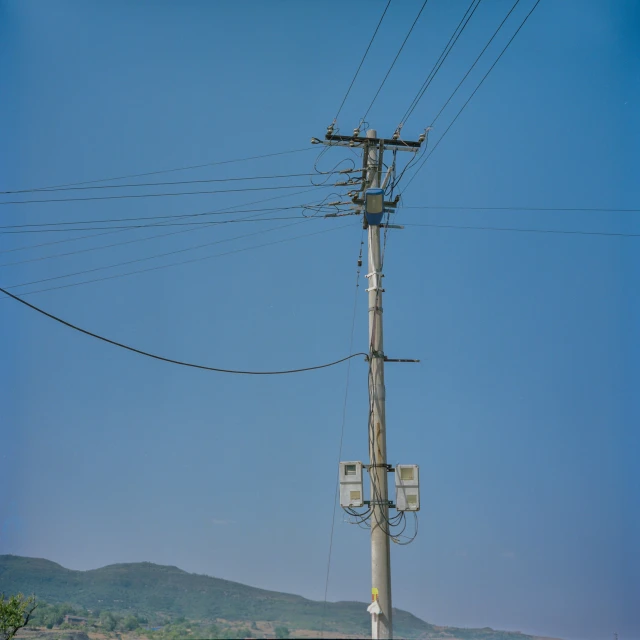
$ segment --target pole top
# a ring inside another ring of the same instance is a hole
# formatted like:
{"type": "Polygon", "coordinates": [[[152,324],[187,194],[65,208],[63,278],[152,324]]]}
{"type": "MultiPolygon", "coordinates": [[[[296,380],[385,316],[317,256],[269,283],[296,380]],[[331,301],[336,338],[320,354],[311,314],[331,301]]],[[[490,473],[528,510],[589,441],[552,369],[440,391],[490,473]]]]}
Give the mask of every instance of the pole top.
{"type": "Polygon", "coordinates": [[[367,138],[377,138],[377,130],[371,129],[367,131],[367,138]]]}

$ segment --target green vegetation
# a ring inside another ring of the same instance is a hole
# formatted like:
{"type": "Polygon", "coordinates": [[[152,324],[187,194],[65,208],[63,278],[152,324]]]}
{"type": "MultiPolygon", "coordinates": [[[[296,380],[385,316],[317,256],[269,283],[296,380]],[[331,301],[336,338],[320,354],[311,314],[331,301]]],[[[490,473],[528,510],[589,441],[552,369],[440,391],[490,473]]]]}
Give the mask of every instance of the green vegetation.
{"type": "Polygon", "coordinates": [[[21,592],[6,599],[4,594],[0,594],[0,640],[9,640],[15,636],[18,630],[26,626],[29,622],[37,605],[34,597],[25,598],[21,592]]]}
{"type": "MultiPolygon", "coordinates": [[[[118,564],[91,571],[72,571],[46,560],[0,555],[0,572],[3,588],[10,592],[34,593],[42,603],[34,613],[29,626],[97,630],[112,633],[130,633],[156,640],[178,640],[182,638],[233,638],[266,637],[255,622],[268,622],[271,626],[270,637],[287,638],[297,629],[324,630],[345,635],[369,634],[370,618],[364,603],[352,602],[326,603],[326,617],[323,625],[323,604],[294,595],[263,590],[233,582],[185,572],[177,568],[149,563],[118,564]]],[[[409,639],[416,638],[475,640],[531,640],[530,636],[487,629],[457,629],[433,626],[406,612],[394,608],[394,629],[396,637],[409,639]]]]}

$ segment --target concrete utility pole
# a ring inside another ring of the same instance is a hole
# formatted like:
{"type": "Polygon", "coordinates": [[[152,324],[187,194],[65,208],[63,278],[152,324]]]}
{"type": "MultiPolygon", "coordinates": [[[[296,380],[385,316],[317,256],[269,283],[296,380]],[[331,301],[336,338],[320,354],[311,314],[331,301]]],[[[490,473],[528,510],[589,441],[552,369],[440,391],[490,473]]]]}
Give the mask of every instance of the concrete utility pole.
{"type": "Polygon", "coordinates": [[[364,213],[363,224],[368,230],[368,312],[369,328],[368,374],[369,402],[368,433],[370,465],[365,465],[370,475],[371,494],[369,502],[361,498],[361,470],[363,466],[360,462],[341,462],[341,477],[344,484],[344,503],[341,490],[341,505],[346,508],[368,505],[371,534],[372,601],[368,609],[372,619],[372,639],[393,639],[390,559],[391,525],[389,518],[390,506],[402,511],[419,511],[418,465],[403,465],[413,468],[403,481],[416,480],[414,485],[402,485],[402,504],[397,507],[388,498],[388,473],[395,471],[387,463],[386,438],[384,362],[420,362],[416,360],[387,358],[383,351],[382,285],[381,227],[399,227],[383,222],[384,212],[394,210],[400,198],[385,202],[384,196],[395,170],[395,155],[397,151],[418,152],[426,137],[426,132],[416,141],[401,140],[398,129],[392,139],[378,138],[376,130],[368,130],[365,138],[360,137],[360,130],[356,127],[352,136],[336,135],[333,124],[328,127],[324,140],[313,138],[311,143],[363,149],[362,178],[353,178],[336,186],[359,184],[359,189],[349,192],[351,202],[334,204],[349,204],[359,212],[364,213]],[[394,150],[394,160],[386,176],[382,181],[383,154],[386,148],[394,150]],[[374,212],[367,203],[375,200],[377,208],[374,212]],[[409,493],[413,499],[408,506],[409,493]]]}
{"type": "MultiPolygon", "coordinates": [[[[369,348],[369,444],[371,497],[370,506],[372,511],[371,524],[371,547],[372,591],[377,597],[381,613],[372,617],[372,638],[393,638],[390,554],[390,538],[387,531],[389,518],[388,487],[386,449],[386,437],[382,297],[382,267],[379,225],[368,225],[368,264],[369,348]]],[[[378,188],[380,183],[377,145],[370,145],[368,152],[368,163],[367,180],[369,188],[378,188]]],[[[376,130],[368,130],[367,139],[377,138],[376,130]]]]}

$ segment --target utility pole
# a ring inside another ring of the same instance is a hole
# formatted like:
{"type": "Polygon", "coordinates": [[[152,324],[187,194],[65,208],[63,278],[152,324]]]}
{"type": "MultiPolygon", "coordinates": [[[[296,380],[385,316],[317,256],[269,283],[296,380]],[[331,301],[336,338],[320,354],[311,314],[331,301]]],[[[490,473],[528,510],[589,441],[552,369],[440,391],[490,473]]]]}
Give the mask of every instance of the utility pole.
{"type": "MultiPolygon", "coordinates": [[[[368,272],[369,286],[368,290],[369,324],[369,399],[370,407],[368,423],[369,452],[370,464],[369,469],[371,492],[371,547],[372,591],[377,598],[381,613],[373,617],[372,638],[392,638],[392,603],[390,557],[390,540],[387,530],[389,518],[386,439],[382,298],[382,267],[379,225],[368,225],[368,272]]],[[[379,155],[383,151],[376,145],[370,145],[368,152],[368,187],[377,189],[380,183],[379,166],[379,155]]],[[[369,130],[366,137],[374,140],[377,136],[376,130],[369,130]]]]}
{"type": "Polygon", "coordinates": [[[387,462],[386,435],[384,362],[420,362],[416,360],[387,358],[384,353],[383,333],[382,280],[381,227],[397,227],[382,222],[384,213],[395,208],[400,200],[398,196],[392,201],[384,201],[384,194],[395,171],[395,152],[402,151],[417,153],[426,138],[426,131],[415,141],[399,140],[399,129],[391,139],[378,138],[375,130],[368,130],[365,138],[360,137],[360,129],[355,129],[352,136],[334,135],[334,125],[329,125],[324,141],[313,137],[311,143],[363,149],[362,175],[360,179],[353,178],[335,186],[359,184],[359,189],[350,192],[351,202],[334,204],[349,204],[359,213],[364,213],[363,223],[368,232],[368,322],[369,326],[368,375],[369,404],[368,421],[368,441],[370,464],[366,466],[359,462],[341,462],[341,506],[346,507],[369,505],[371,538],[372,603],[368,609],[372,617],[372,639],[393,639],[390,553],[391,525],[389,518],[390,507],[403,511],[419,511],[418,465],[404,465],[411,474],[402,480],[416,481],[412,486],[401,484],[402,505],[389,502],[387,473],[395,471],[387,462]],[[361,496],[361,471],[363,466],[368,470],[370,477],[370,501],[364,501],[361,496]],[[385,147],[394,150],[394,161],[382,180],[383,157],[385,147]],[[369,195],[376,200],[376,213],[369,209],[369,195]]]}

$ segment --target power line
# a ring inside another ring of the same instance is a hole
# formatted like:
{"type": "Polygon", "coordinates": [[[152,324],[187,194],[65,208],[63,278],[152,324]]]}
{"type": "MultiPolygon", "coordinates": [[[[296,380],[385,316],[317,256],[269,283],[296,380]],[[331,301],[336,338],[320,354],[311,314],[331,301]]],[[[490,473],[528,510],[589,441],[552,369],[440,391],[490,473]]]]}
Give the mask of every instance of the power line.
{"type": "Polygon", "coordinates": [[[306,147],[304,148],[281,152],[272,153],[231,160],[214,162],[156,171],[143,173],[131,174],[115,177],[68,183],[38,188],[34,190],[49,190],[88,184],[94,184],[104,182],[162,174],[190,170],[207,167],[235,163],[296,153],[302,152],[315,149],[313,147],[306,147]]]}
{"type": "MultiPolygon", "coordinates": [[[[282,186],[254,187],[248,187],[235,189],[217,190],[212,190],[185,192],[179,192],[152,194],[141,194],[106,196],[97,196],[77,198],[44,199],[38,200],[8,201],[0,202],[0,205],[14,204],[32,204],[37,203],[70,202],[106,200],[141,198],[170,197],[172,196],[195,195],[253,191],[281,190],[307,187],[310,185],[284,185],[282,186]]],[[[309,188],[325,188],[322,186],[313,186],[309,188]]]]}
{"type": "Polygon", "coordinates": [[[276,371],[250,371],[227,369],[208,366],[176,360],[141,350],[110,339],[79,327],[52,314],[28,302],[0,287],[0,292],[16,301],[41,314],[67,327],[96,339],[132,352],[157,360],[181,366],[222,373],[249,375],[281,375],[306,372],[331,367],[359,356],[367,357],[365,353],[356,353],[331,362],[304,368],[276,371]]]}
{"type": "Polygon", "coordinates": [[[496,36],[502,27],[516,7],[519,4],[520,0],[516,0],[512,7],[493,34],[483,49],[478,56],[462,79],[449,97],[432,122],[430,126],[434,126],[435,123],[463,83],[474,68],[484,53],[496,36]]]}
{"type": "Polygon", "coordinates": [[[429,0],[425,0],[407,34],[402,44],[389,68],[378,89],[365,113],[361,118],[361,122],[364,122],[368,114],[376,100],[386,81],[391,72],[403,49],[411,34],[423,11],[428,1],[429,0]]]}
{"type": "MultiPolygon", "coordinates": [[[[299,209],[310,209],[319,213],[328,210],[334,213],[339,206],[326,204],[326,197],[322,201],[277,207],[269,207],[254,209],[236,209],[241,205],[209,211],[192,214],[175,214],[102,219],[94,220],[84,220],[62,221],[47,223],[31,223],[12,225],[0,225],[0,230],[11,229],[26,229],[34,227],[64,227],[72,225],[79,225],[102,224],[121,222],[156,221],[161,220],[181,220],[187,218],[193,218],[217,215],[225,215],[239,213],[252,213],[276,211],[278,212],[299,209]]],[[[138,228],[134,226],[124,228],[138,228]]]]}
{"type": "MultiPolygon", "coordinates": [[[[0,254],[9,253],[37,248],[45,246],[70,242],[107,235],[122,233],[125,229],[108,231],[71,238],[9,249],[1,250],[0,254]]],[[[265,198],[259,200],[214,210],[210,213],[216,213],[228,210],[236,209],[240,206],[245,206],[264,203],[306,193],[314,188],[307,185],[306,188],[298,192],[265,198]]],[[[159,234],[155,236],[128,241],[123,242],[122,244],[127,244],[131,242],[143,241],[149,239],[164,237],[188,232],[197,229],[197,226],[191,229],[175,231],[165,234],[159,234]]],[[[107,246],[118,246],[116,244],[107,246]]],[[[98,246],[96,250],[101,249],[98,246]]]]}
{"type": "MultiPolygon", "coordinates": [[[[322,619],[321,638],[324,633],[324,629],[328,591],[335,523],[336,511],[336,507],[339,495],[339,477],[335,486],[329,549],[325,585],[322,619]]],[[[364,230],[362,230],[360,240],[360,249],[357,264],[354,299],[351,326],[349,346],[349,351],[352,352],[354,335],[358,296],[359,283],[362,260],[364,230]]],[[[341,461],[342,454],[348,397],[350,382],[350,376],[351,364],[350,360],[347,368],[345,392],[344,396],[340,437],[338,463],[341,461]]]]}
{"type": "MultiPolygon", "coordinates": [[[[0,195],[4,195],[28,193],[56,192],[65,191],[78,191],[104,189],[111,189],[164,186],[190,184],[243,181],[278,179],[296,177],[315,177],[318,173],[294,173],[290,174],[283,174],[260,176],[249,176],[225,178],[191,180],[177,181],[169,181],[146,183],[129,183],[112,185],[87,186],[42,188],[6,191],[0,191],[0,195]]],[[[328,172],[322,172],[324,175],[336,173],[342,173],[339,171],[332,171],[328,172]]]]}
{"type": "MultiPolygon", "coordinates": [[[[2,267],[15,265],[73,255],[140,242],[182,234],[192,232],[207,226],[215,226],[218,222],[207,222],[199,226],[192,226],[188,229],[169,232],[141,238],[135,238],[130,240],[108,244],[97,247],[92,247],[64,253],[46,256],[8,263],[0,264],[0,268],[2,267]]],[[[80,236],[83,238],[120,233],[128,228],[86,236],[80,236]]],[[[254,215],[239,219],[242,220],[257,219],[259,215],[254,215]]],[[[220,212],[221,210],[208,213],[212,214],[220,212]]],[[[204,214],[188,214],[191,215],[206,215],[204,214]]],[[[192,225],[201,224],[193,222],[192,225]]],[[[241,212],[242,210],[237,210],[234,212],[241,212]]],[[[43,243],[46,244],[56,244],[54,243],[43,243]]],[[[250,210],[244,210],[246,213],[250,210]]],[[[165,224],[160,226],[169,226],[165,224]]],[[[36,248],[41,245],[35,245],[36,248]]],[[[259,200],[253,204],[260,202],[259,200]]]]}
{"type": "Polygon", "coordinates": [[[450,206],[403,206],[402,209],[424,209],[433,210],[486,211],[527,211],[536,212],[540,211],[551,212],[640,212],[640,209],[628,208],[591,208],[545,207],[472,207],[450,206]]]}
{"type": "Polygon", "coordinates": [[[125,277],[172,267],[184,265],[234,254],[270,246],[303,238],[336,231],[342,229],[352,226],[353,225],[341,225],[341,226],[292,237],[252,246],[238,249],[218,254],[214,254],[210,255],[157,266],[109,276],[73,283],[21,293],[22,296],[35,294],[78,286],[125,277]]]}
{"type": "Polygon", "coordinates": [[[294,223],[279,226],[230,238],[221,239],[211,242],[166,252],[150,256],[98,267],[95,267],[72,273],[60,275],[16,285],[7,288],[13,289],[56,280],[93,273],[102,270],[115,268],[146,261],[169,256],[190,251],[194,251],[211,246],[270,232],[304,223],[314,219],[312,218],[300,220],[294,223]]]}
{"type": "Polygon", "coordinates": [[[429,73],[425,81],[407,109],[398,126],[404,125],[415,109],[433,80],[442,66],[482,0],[478,0],[474,7],[476,0],[472,0],[467,10],[458,24],[447,44],[429,73]]]}
{"type": "Polygon", "coordinates": [[[388,0],[387,4],[366,49],[361,61],[356,71],[338,110],[334,119],[334,122],[336,122],[341,111],[352,88],[369,51],[387,11],[392,1],[388,0]]]}
{"type": "Polygon", "coordinates": [[[539,4],[540,0],[536,0],[535,4],[526,16],[516,31],[487,72],[483,77],[470,96],[458,112],[453,120],[439,139],[429,153],[418,167],[402,192],[403,194],[424,165],[429,159],[458,118],[495,66],[515,38],[530,16],[539,4]]]}
{"type": "Polygon", "coordinates": [[[403,226],[420,227],[428,227],[454,229],[481,230],[489,231],[516,232],[527,233],[550,234],[580,235],[597,236],[626,237],[640,237],[640,234],[635,234],[608,232],[594,232],[574,230],[525,229],[521,228],[499,227],[477,226],[451,225],[446,225],[422,223],[403,224],[403,226]]]}
{"type": "MultiPolygon", "coordinates": [[[[228,224],[252,222],[263,222],[267,221],[305,219],[322,218],[325,216],[293,216],[281,217],[259,218],[254,216],[246,218],[210,221],[169,222],[161,222],[133,225],[115,225],[104,227],[88,226],[76,228],[68,228],[25,229],[10,231],[0,231],[0,235],[9,234],[39,233],[56,232],[71,232],[91,230],[107,230],[112,229],[117,230],[140,229],[160,227],[185,226],[194,226],[198,227],[207,226],[216,226],[228,224]]],[[[345,212],[340,215],[356,215],[352,212],[345,212]]],[[[205,215],[214,215],[212,214],[202,214],[205,215]]],[[[92,224],[88,222],[85,224],[92,224]]]]}
{"type": "Polygon", "coordinates": [[[305,205],[296,205],[287,207],[275,207],[255,209],[223,209],[192,214],[176,214],[153,216],[145,216],[121,218],[115,218],[92,220],[61,221],[52,223],[32,223],[16,225],[8,225],[0,226],[0,229],[16,229],[36,227],[54,227],[85,224],[103,224],[119,222],[134,222],[150,220],[154,221],[161,220],[172,220],[217,215],[225,215],[234,213],[281,211],[301,208],[305,205]]]}

